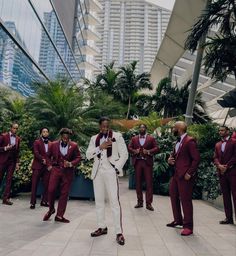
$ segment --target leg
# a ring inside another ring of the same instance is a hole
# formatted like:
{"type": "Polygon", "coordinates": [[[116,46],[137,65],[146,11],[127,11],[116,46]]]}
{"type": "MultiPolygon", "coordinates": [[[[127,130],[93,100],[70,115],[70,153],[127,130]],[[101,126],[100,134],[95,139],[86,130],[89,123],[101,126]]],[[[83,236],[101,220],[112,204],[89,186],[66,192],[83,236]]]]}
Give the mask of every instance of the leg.
{"type": "Polygon", "coordinates": [[[172,177],[170,181],[169,191],[171,202],[173,214],[174,220],[174,222],[182,224],[183,220],[180,203],[178,187],[176,177],[172,177]]]}
{"type": "Polygon", "coordinates": [[[93,179],[94,192],[95,198],[96,212],[97,218],[98,228],[104,228],[106,227],[105,220],[105,186],[103,178],[101,174],[101,170],[98,170],[98,172],[94,180],[93,179]]]}
{"type": "Polygon", "coordinates": [[[152,166],[150,166],[145,163],[145,167],[144,174],[146,185],[146,203],[147,205],[151,205],[153,200],[153,171],[152,166]]]}
{"type": "Polygon", "coordinates": [[[118,178],[115,172],[113,171],[106,171],[104,174],[104,180],[107,191],[108,192],[109,200],[113,216],[113,220],[116,234],[120,234],[123,232],[122,227],[122,214],[120,202],[119,197],[119,189],[118,178]]]}
{"type": "Polygon", "coordinates": [[[42,180],[44,189],[42,197],[42,202],[43,202],[47,203],[48,201],[48,188],[50,176],[50,172],[45,168],[43,169],[42,180]]]}
{"type": "Polygon", "coordinates": [[[74,174],[73,172],[69,170],[70,171],[63,171],[62,175],[62,179],[60,187],[60,195],[58,203],[57,214],[58,217],[63,217],[66,210],[67,203],[68,199],[69,191],[73,180],[74,174]]]}
{"type": "Polygon", "coordinates": [[[223,195],[223,199],[225,214],[227,219],[232,220],[233,218],[233,212],[232,207],[231,194],[230,183],[226,175],[228,174],[225,174],[220,176],[220,182],[221,190],[223,195]]]}
{"type": "Polygon", "coordinates": [[[49,211],[53,211],[55,209],[54,205],[55,201],[55,195],[57,187],[61,178],[61,174],[59,169],[55,168],[54,167],[51,171],[50,180],[49,178],[48,193],[49,210],[49,211]]]}
{"type": "Polygon", "coordinates": [[[142,173],[143,169],[142,164],[141,162],[144,160],[137,160],[136,164],[135,165],[135,175],[136,191],[138,204],[143,204],[143,200],[142,185],[142,173]]]}
{"type": "Polygon", "coordinates": [[[10,162],[7,167],[6,185],[5,188],[3,196],[3,200],[8,200],[10,197],[11,187],[13,175],[15,168],[15,163],[10,162]]]}
{"type": "Polygon", "coordinates": [[[234,205],[235,217],[236,219],[236,175],[232,175],[228,178],[230,178],[230,186],[232,194],[233,201],[234,205]]]}
{"type": "Polygon", "coordinates": [[[36,194],[39,178],[40,178],[41,170],[35,169],[33,169],[32,178],[31,194],[31,199],[30,203],[31,205],[35,205],[36,203],[36,194]]]}
{"type": "Polygon", "coordinates": [[[179,179],[177,180],[178,188],[179,192],[182,206],[184,216],[183,223],[183,228],[187,228],[191,230],[193,230],[193,213],[192,196],[193,190],[194,180],[190,179],[192,180],[187,181],[183,179],[179,179]]]}

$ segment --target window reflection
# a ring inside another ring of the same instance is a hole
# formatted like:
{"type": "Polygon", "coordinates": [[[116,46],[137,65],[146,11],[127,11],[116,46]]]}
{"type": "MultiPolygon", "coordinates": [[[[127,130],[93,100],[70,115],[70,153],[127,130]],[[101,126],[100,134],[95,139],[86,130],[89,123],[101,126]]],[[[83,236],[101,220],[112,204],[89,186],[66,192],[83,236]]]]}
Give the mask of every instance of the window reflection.
{"type": "MultiPolygon", "coordinates": [[[[31,61],[21,50],[10,38],[0,26],[0,82],[16,90],[21,92],[25,96],[33,95],[34,91],[30,86],[34,82],[41,82],[45,80],[31,61]]],[[[6,25],[11,28],[12,31],[19,36],[19,34],[14,23],[15,22],[7,22],[6,25]]]]}

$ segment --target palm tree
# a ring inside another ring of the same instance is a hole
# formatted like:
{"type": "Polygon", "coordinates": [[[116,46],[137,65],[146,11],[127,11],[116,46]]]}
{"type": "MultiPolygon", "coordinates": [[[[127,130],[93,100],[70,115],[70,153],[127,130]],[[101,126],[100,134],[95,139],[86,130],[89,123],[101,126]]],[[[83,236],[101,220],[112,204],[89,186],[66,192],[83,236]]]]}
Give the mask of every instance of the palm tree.
{"type": "Polygon", "coordinates": [[[120,67],[121,72],[118,78],[115,88],[115,94],[116,94],[120,97],[122,101],[128,103],[128,105],[126,118],[127,120],[130,114],[130,111],[132,99],[134,99],[136,95],[137,92],[142,89],[152,89],[152,86],[150,80],[150,74],[145,72],[140,74],[136,74],[136,69],[137,61],[134,61],[124,67],[120,67]]]}
{"type": "MultiPolygon", "coordinates": [[[[147,96],[145,100],[143,95],[137,103],[138,109],[143,109],[147,113],[156,112],[164,118],[169,117],[175,117],[184,114],[186,110],[189,93],[189,85],[192,83],[189,80],[183,87],[179,88],[177,85],[173,87],[169,78],[163,78],[157,86],[155,94],[151,96],[147,96]]],[[[209,117],[207,115],[205,111],[205,103],[202,101],[200,92],[197,92],[196,99],[194,108],[194,112],[193,114],[195,122],[200,122],[200,123],[209,121],[209,117]]]]}
{"type": "Polygon", "coordinates": [[[38,120],[40,126],[45,126],[49,127],[53,134],[57,134],[62,127],[67,127],[72,128],[80,144],[84,144],[88,139],[88,138],[94,131],[94,125],[93,120],[88,116],[89,109],[85,105],[85,99],[83,94],[76,86],[68,84],[66,81],[61,80],[59,81],[54,81],[41,84],[37,85],[36,93],[34,96],[27,98],[27,108],[32,115],[38,120]]]}
{"type": "Polygon", "coordinates": [[[203,46],[206,50],[206,54],[204,58],[204,63],[203,63],[206,68],[206,73],[218,80],[224,81],[228,75],[233,73],[236,79],[236,26],[236,4],[235,0],[218,0],[214,1],[209,1],[209,3],[197,22],[194,24],[188,37],[185,44],[185,48],[193,52],[197,49],[200,38],[209,31],[209,29],[215,26],[220,27],[215,36],[209,38],[203,46]]]}

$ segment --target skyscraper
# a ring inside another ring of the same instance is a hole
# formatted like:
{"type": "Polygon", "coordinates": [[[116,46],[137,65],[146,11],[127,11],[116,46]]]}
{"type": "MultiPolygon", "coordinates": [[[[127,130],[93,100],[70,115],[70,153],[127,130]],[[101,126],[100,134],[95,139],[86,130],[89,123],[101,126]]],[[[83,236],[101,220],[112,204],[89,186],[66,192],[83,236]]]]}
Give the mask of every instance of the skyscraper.
{"type": "Polygon", "coordinates": [[[115,66],[123,65],[137,59],[139,72],[150,71],[155,55],[160,45],[168,24],[169,19],[171,12],[168,10],[143,0],[99,0],[103,7],[100,16],[102,23],[98,30],[102,36],[102,40],[98,42],[98,46],[101,50],[101,54],[96,59],[102,66],[111,62],[111,61],[115,61],[115,66]]]}

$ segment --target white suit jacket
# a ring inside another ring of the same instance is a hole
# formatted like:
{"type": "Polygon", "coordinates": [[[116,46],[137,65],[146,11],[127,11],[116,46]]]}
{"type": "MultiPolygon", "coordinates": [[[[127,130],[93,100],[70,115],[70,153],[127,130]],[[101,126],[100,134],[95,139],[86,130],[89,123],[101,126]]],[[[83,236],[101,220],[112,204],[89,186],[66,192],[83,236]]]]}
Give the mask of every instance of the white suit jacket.
{"type": "MultiPolygon", "coordinates": [[[[126,145],[122,136],[121,133],[112,131],[114,132],[113,133],[112,138],[115,138],[115,140],[112,144],[112,154],[108,159],[109,161],[119,172],[118,176],[123,176],[123,167],[128,158],[128,153],[126,145]]],[[[99,147],[96,147],[95,143],[98,135],[99,134],[92,136],[87,150],[86,152],[86,156],[88,160],[94,159],[93,169],[92,170],[91,179],[94,179],[98,170],[100,162],[100,160],[97,156],[98,153],[99,155],[99,147]]]]}

